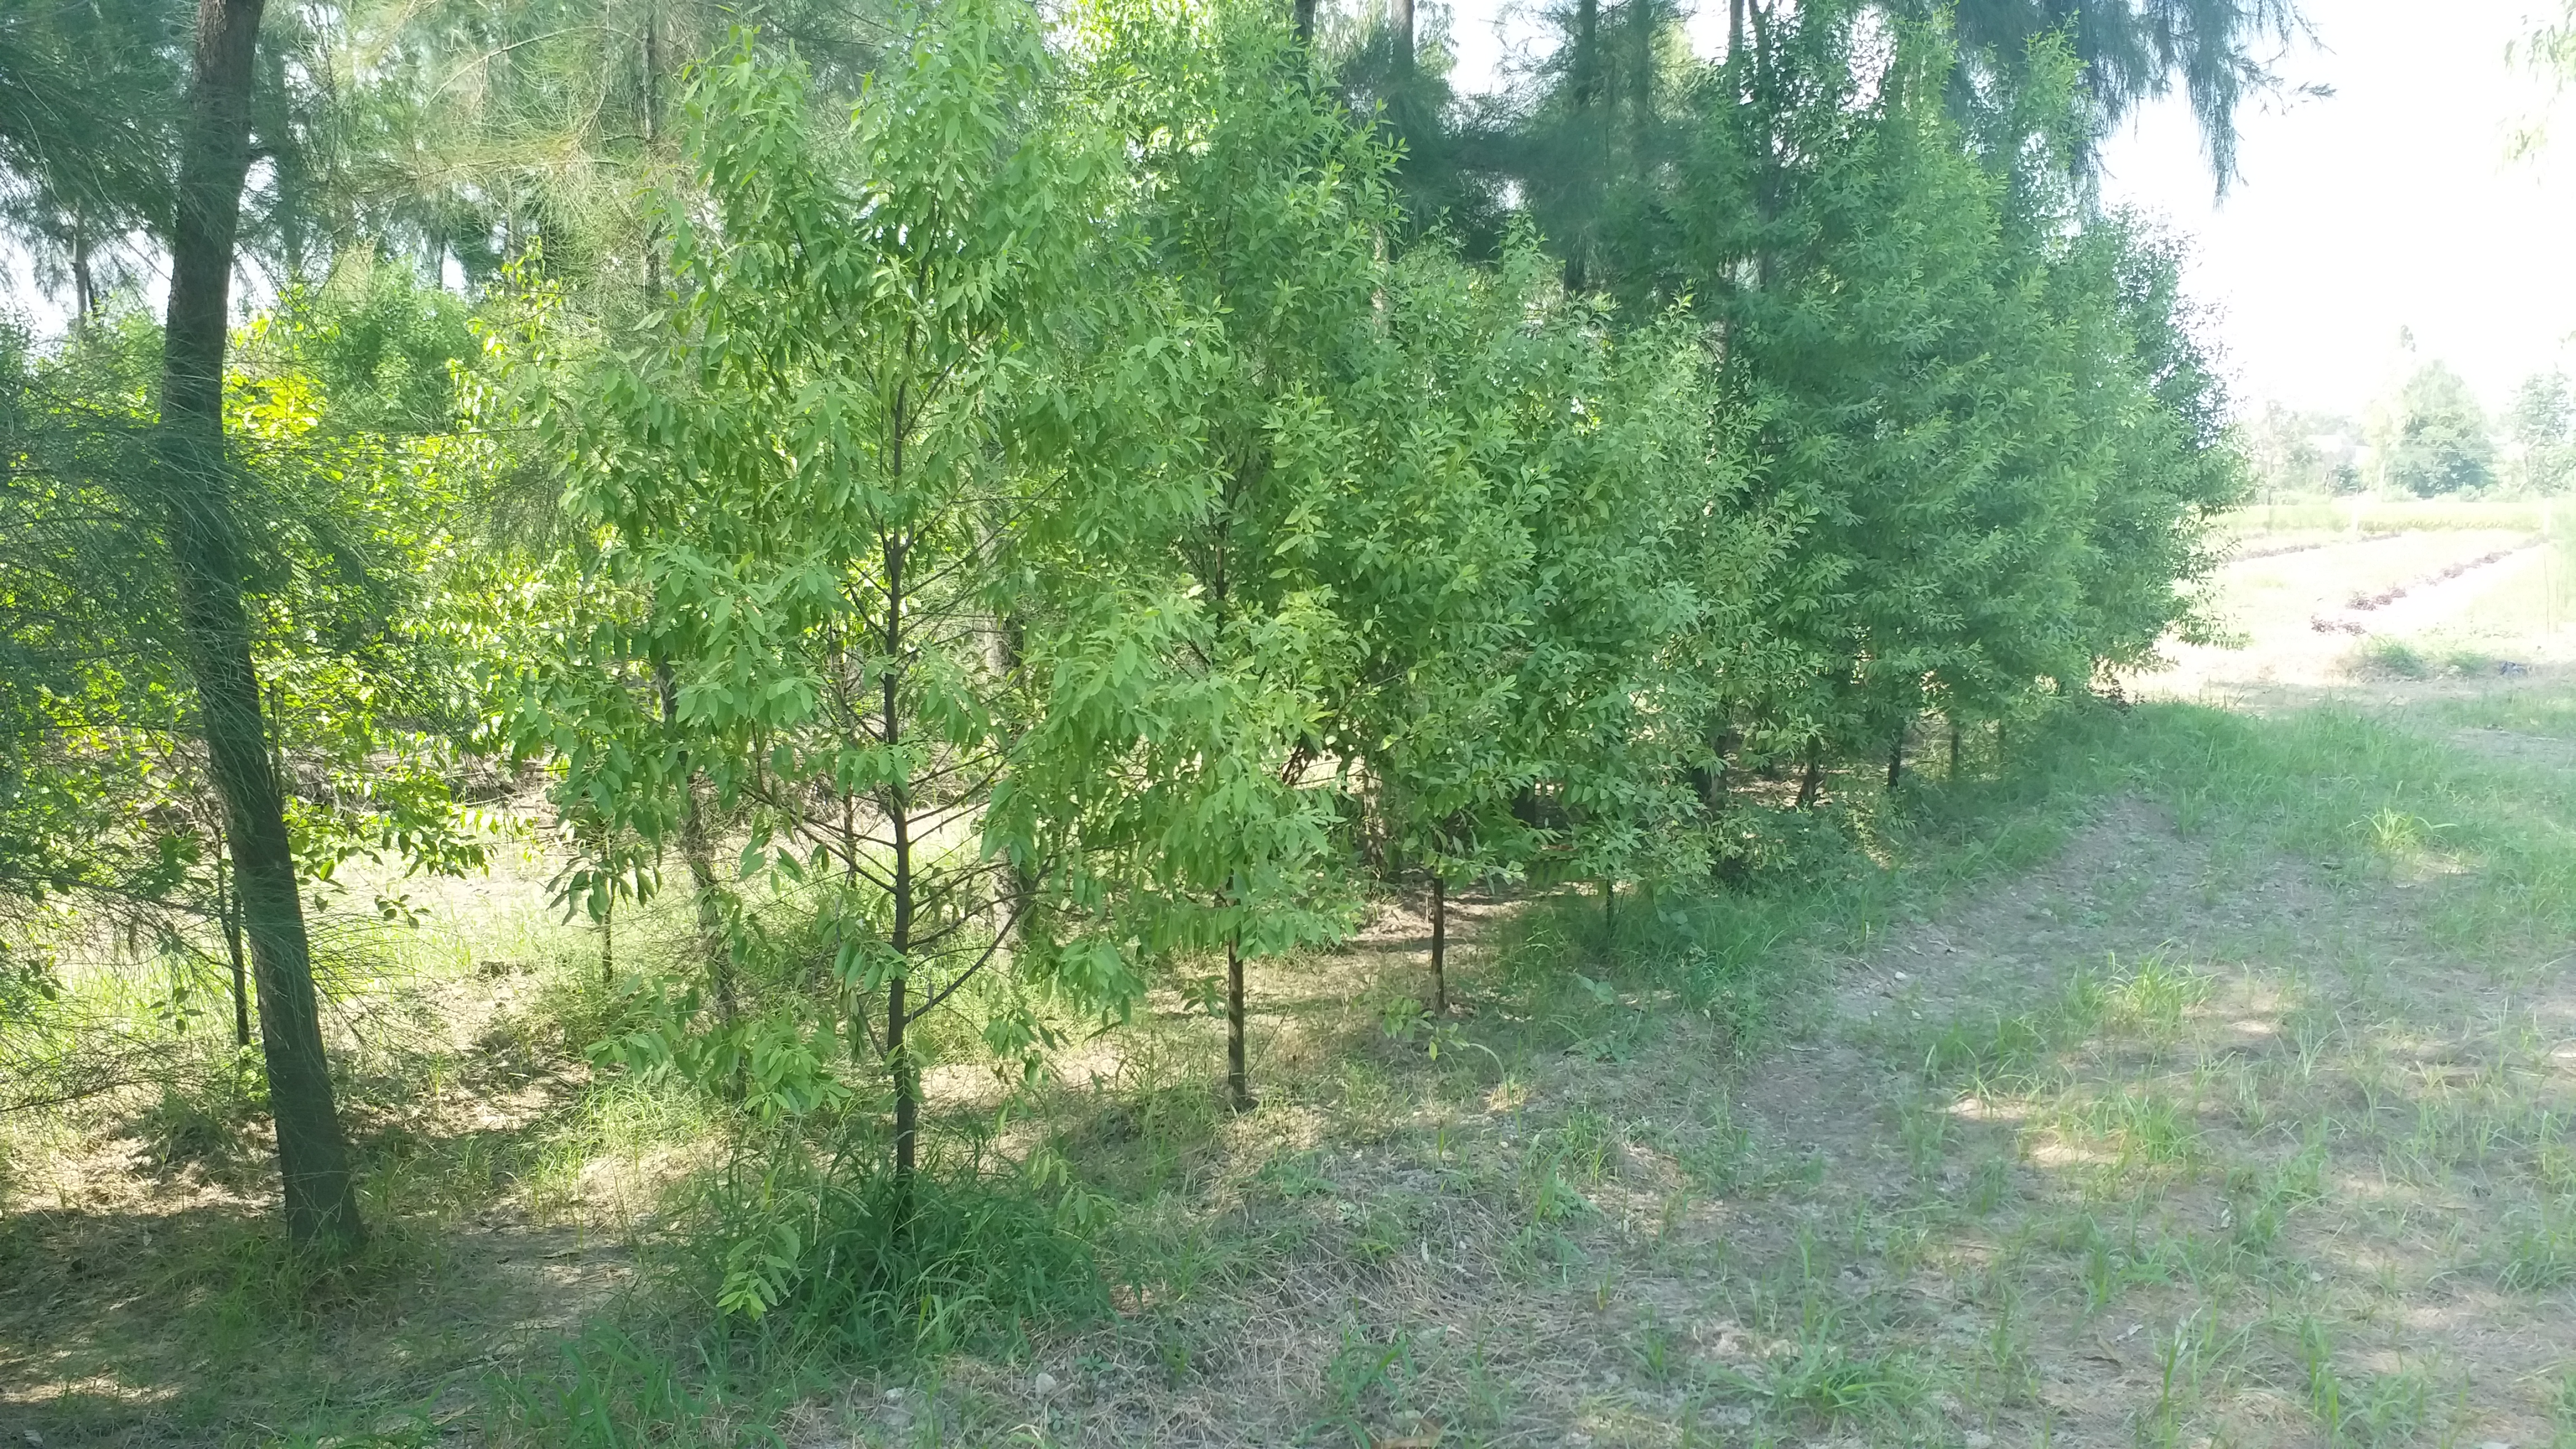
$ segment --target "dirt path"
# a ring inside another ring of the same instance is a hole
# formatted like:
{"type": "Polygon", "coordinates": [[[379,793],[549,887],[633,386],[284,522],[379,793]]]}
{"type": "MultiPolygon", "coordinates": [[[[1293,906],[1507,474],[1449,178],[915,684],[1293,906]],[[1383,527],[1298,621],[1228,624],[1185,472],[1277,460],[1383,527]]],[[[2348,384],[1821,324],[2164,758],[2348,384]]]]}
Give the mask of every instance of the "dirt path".
{"type": "Polygon", "coordinates": [[[1774,1072],[1759,1072],[1745,1107],[1770,1153],[1821,1157],[1816,1189],[1739,1209],[1729,1232],[1775,1244],[1805,1221],[1840,1223],[1866,1249],[1824,1278],[1826,1301],[1854,1338],[1950,1388],[1932,1391],[1962,1434],[2064,1444],[2324,1442],[2321,1420],[2341,1425],[2336,1441],[2551,1444],[2576,1337],[2561,1287],[2575,1267],[2554,1237],[2576,1025],[2564,985],[2516,989],[2430,945],[2405,906],[2290,861],[2231,859],[2135,806],[2113,812],[2052,865],[1896,938],[1843,976],[1831,1026],[1774,1072]]]}

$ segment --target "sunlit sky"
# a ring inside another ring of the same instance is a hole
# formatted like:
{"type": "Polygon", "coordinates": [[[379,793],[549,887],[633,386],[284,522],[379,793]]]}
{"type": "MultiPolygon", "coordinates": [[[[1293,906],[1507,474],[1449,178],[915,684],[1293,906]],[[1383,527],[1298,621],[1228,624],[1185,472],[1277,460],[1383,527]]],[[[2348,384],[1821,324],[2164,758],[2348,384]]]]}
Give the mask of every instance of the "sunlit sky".
{"type": "MultiPolygon", "coordinates": [[[[2550,88],[2507,62],[2505,50],[2547,0],[2304,0],[2316,42],[2290,55],[2282,69],[2295,84],[2332,87],[2333,95],[2269,103],[2240,117],[2240,176],[2224,203],[2213,205],[2210,175],[2192,119],[2179,100],[2152,106],[2107,148],[2106,196],[2160,215],[2195,242],[2192,291],[2214,310],[2213,324],[2244,408],[2269,398],[2317,411],[2355,412],[2421,358],[2441,358],[2463,373],[2493,408],[2530,372],[2576,361],[2576,95],[2556,111],[2558,143],[2531,160],[2511,159],[2512,136],[2542,116],[2550,88]],[[2400,331],[2412,331],[2415,352],[2400,351],[2400,331]]],[[[1462,89],[1489,83],[1512,45],[1526,43],[1531,27],[1512,0],[1460,0],[1451,19],[1462,89]]],[[[1705,0],[1695,28],[1704,54],[1718,45],[1724,0],[1705,0]]]]}

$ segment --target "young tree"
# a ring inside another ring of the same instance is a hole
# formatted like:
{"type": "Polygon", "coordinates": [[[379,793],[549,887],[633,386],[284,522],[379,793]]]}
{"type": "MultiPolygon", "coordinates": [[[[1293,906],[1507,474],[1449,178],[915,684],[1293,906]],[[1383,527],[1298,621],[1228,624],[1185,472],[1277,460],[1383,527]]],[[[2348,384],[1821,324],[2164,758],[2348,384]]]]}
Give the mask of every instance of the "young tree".
{"type": "MultiPolygon", "coordinates": [[[[1378,314],[1387,245],[1399,219],[1386,179],[1392,157],[1323,90],[1301,40],[1265,8],[1224,0],[1202,7],[1141,3],[1096,9],[1088,69],[1103,81],[1134,75],[1143,85],[1098,89],[1104,124],[1133,145],[1142,169],[1140,207],[1154,262],[1201,328],[1196,343],[1205,389],[1193,423],[1204,431],[1209,505],[1171,544],[1170,557],[1203,599],[1206,635],[1190,647],[1205,669],[1282,702],[1275,731],[1247,734],[1194,772],[1220,798],[1234,781],[1276,780],[1292,797],[1313,795],[1319,766],[1338,756],[1331,701],[1344,690],[1354,639],[1317,554],[1333,543],[1343,490],[1374,475],[1360,399],[1385,394],[1392,359],[1378,314]]],[[[1206,911],[1197,932],[1224,953],[1229,1099],[1238,1110],[1251,1108],[1244,962],[1338,931],[1345,911],[1313,869],[1318,841],[1301,830],[1248,830],[1195,863],[1206,911]]]]}
{"type": "MultiPolygon", "coordinates": [[[[576,472],[571,506],[604,540],[589,568],[598,593],[561,666],[545,672],[523,704],[524,737],[563,759],[562,799],[653,842],[683,830],[691,779],[753,812],[744,869],[796,897],[838,1004],[818,1033],[750,1017],[706,1031],[684,1021],[672,1051],[704,1070],[740,1077],[765,1106],[796,1112],[845,1092],[816,1054],[836,1032],[890,1084],[892,1165],[906,1183],[917,1165],[925,1019],[1000,964],[1085,1011],[1120,1011],[1141,987],[1142,952],[1169,941],[1170,862],[1212,859],[1225,822],[1257,834],[1274,791],[1164,789],[1192,758],[1222,757],[1248,710],[1222,680],[1168,667],[1208,637],[1204,610],[1167,570],[1168,544],[1206,505],[1188,413],[1205,380],[1191,376],[1158,287],[1134,268],[1112,202],[1115,156],[1074,110],[1035,16],[995,0],[950,0],[906,15],[897,54],[844,129],[816,122],[800,68],[766,59],[747,41],[702,76],[690,104],[690,153],[706,192],[664,201],[676,305],[644,357],[596,362],[557,405],[549,372],[530,373],[523,393],[576,472]]],[[[1025,1048],[1036,1026],[1006,1009],[985,1027],[997,1050],[1025,1048]]]]}

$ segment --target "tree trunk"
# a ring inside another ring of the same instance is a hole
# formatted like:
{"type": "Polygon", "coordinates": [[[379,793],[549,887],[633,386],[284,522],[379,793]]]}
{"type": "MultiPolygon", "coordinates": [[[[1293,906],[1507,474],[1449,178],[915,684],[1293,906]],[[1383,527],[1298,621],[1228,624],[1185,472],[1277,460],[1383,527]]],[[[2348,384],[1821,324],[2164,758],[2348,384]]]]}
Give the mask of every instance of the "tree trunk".
{"type": "Polygon", "coordinates": [[[1293,13],[1294,34],[1300,46],[1311,46],[1314,34],[1317,5],[1315,0],[1294,0],[1293,13]]]}
{"type": "Polygon", "coordinates": [[[738,1021],[739,1009],[733,957],[723,929],[710,837],[705,823],[700,781],[694,770],[684,783],[685,796],[680,827],[682,852],[692,883],[699,948],[704,959],[722,1018],[728,1026],[738,1021]]]}
{"type": "MultiPolygon", "coordinates": [[[[216,863],[220,923],[225,937],[230,967],[236,1047],[247,1048],[251,1041],[251,1021],[247,961],[241,921],[240,897],[223,855],[219,854],[216,863]]],[[[226,848],[219,841],[218,852],[226,848]]]]}
{"type": "Polygon", "coordinates": [[[1820,742],[1812,739],[1808,743],[1800,788],[1795,803],[1797,808],[1803,809],[1812,807],[1817,802],[1821,781],[1820,752],[1820,742]]]}
{"type": "MultiPolygon", "coordinates": [[[[701,772],[692,764],[682,779],[683,797],[679,831],[683,857],[692,882],[699,952],[707,970],[723,1021],[730,1027],[739,1019],[734,966],[728,942],[724,941],[711,842],[704,815],[701,772]]],[[[678,733],[676,682],[667,660],[656,658],[654,667],[664,729],[674,739],[678,733]]]]}
{"type": "Polygon", "coordinates": [[[1961,729],[1957,719],[1953,718],[1948,721],[1948,778],[1954,781],[1958,778],[1961,748],[1961,729]]]}
{"type": "Polygon", "coordinates": [[[1662,10],[1656,0],[1629,0],[1628,20],[1634,51],[1629,86],[1632,127],[1633,167],[1637,174],[1644,175],[1653,145],[1656,68],[1655,45],[1662,10]]]}
{"type": "Polygon", "coordinates": [[[1231,1109],[1239,1113],[1251,1111],[1255,1104],[1248,1087],[1244,970],[1239,948],[1239,933],[1229,933],[1227,944],[1228,1090],[1231,1109]]]}
{"type": "Polygon", "coordinates": [[[95,283],[85,217],[76,210],[73,216],[70,244],[72,275],[75,293],[75,313],[72,321],[76,327],[84,325],[99,311],[101,301],[95,283]]]}
{"type": "Polygon", "coordinates": [[[298,1247],[343,1252],[364,1240],[347,1153],[330,1079],[279,778],[272,758],[251,656],[249,617],[242,594],[243,566],[222,429],[223,366],[240,199],[249,164],[250,104],[262,0],[200,0],[187,121],[176,192],[156,468],[175,574],[186,658],[197,691],[212,778],[225,806],[226,830],[254,974],[290,1242],[298,1247]]]}
{"type": "Polygon", "coordinates": [[[1599,0],[1577,0],[1575,15],[1574,55],[1572,59],[1572,98],[1577,111],[1588,113],[1598,98],[1600,79],[1599,32],[1599,0]]]}
{"type": "Polygon", "coordinates": [[[614,929],[613,924],[615,900],[613,885],[606,899],[600,919],[600,971],[603,986],[614,985],[614,929]]]}
{"type": "Polygon", "coordinates": [[[1430,912],[1431,936],[1430,959],[1433,994],[1432,1009],[1435,1015],[1446,1016],[1448,1009],[1445,975],[1446,923],[1445,877],[1435,870],[1430,880],[1430,912]]]}
{"type": "MultiPolygon", "coordinates": [[[[894,1151],[896,1180],[907,1209],[917,1159],[918,1113],[918,1077],[911,1064],[906,1041],[909,954],[916,906],[907,784],[899,779],[891,789],[888,810],[892,849],[892,922],[888,943],[899,963],[889,984],[886,1045],[894,1095],[894,1151]]],[[[888,661],[901,661],[906,641],[904,626],[906,541],[897,537],[888,539],[884,549],[887,607],[885,645],[888,661]]],[[[891,665],[881,671],[882,741],[891,757],[901,742],[896,668],[891,665]]]]}
{"type": "Polygon", "coordinates": [[[1568,254],[1565,283],[1569,292],[1587,292],[1595,280],[1589,269],[1591,233],[1598,221],[1601,169],[1607,162],[1604,129],[1598,116],[1602,75],[1599,30],[1599,0],[1577,0],[1571,45],[1570,84],[1578,152],[1579,221],[1565,238],[1568,254]]]}
{"type": "Polygon", "coordinates": [[[1615,925],[1615,884],[1611,878],[1605,877],[1600,881],[1600,889],[1605,939],[1605,945],[1612,936],[1615,925]]]}
{"type": "Polygon", "coordinates": [[[1415,0],[1393,0],[1394,9],[1392,26],[1396,48],[1397,75],[1408,80],[1416,69],[1416,11],[1415,0]]]}

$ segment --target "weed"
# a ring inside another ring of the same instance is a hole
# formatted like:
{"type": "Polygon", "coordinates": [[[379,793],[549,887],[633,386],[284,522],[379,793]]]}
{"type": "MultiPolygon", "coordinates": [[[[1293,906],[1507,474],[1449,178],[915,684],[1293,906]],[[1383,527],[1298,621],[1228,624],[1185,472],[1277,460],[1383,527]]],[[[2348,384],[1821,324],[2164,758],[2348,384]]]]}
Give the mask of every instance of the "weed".
{"type": "Polygon", "coordinates": [[[2289,1162],[2270,1169],[2247,1167],[2230,1170],[2226,1184],[2228,1205],[2221,1219],[2231,1248],[2238,1253],[2260,1256],[2273,1252],[2293,1210],[2319,1200],[2320,1176],[2325,1156],[2322,1141],[2313,1142],[2289,1162]]]}
{"type": "Polygon", "coordinates": [[[2353,663],[2354,672],[2383,678],[2418,680],[2429,678],[2437,671],[2435,664],[2405,642],[2389,638],[2372,638],[2358,650],[2353,663]]]}
{"type": "Polygon", "coordinates": [[[506,1376],[496,1383],[502,1423],[524,1441],[577,1449],[625,1449],[629,1446],[686,1443],[706,1418],[708,1400],[685,1384],[670,1356],[613,1327],[596,1326],[561,1344],[553,1371],[528,1370],[506,1376]]]}
{"type": "Polygon", "coordinates": [[[1340,1431],[1348,1434],[1356,1449],[1369,1449],[1376,1441],[1367,1425],[1372,1410],[1391,1412],[1401,1409],[1404,1394],[1416,1374],[1410,1335],[1399,1333],[1382,1342],[1359,1330],[1344,1328],[1339,1349],[1323,1370],[1324,1413],[1311,1432],[1340,1431]]]}
{"type": "Polygon", "coordinates": [[[2554,1203],[2518,1211],[2508,1219],[2508,1229],[2496,1270],[2497,1280],[2507,1289],[2524,1292],[2541,1292],[2576,1281],[2576,1216],[2554,1203]]]}
{"type": "Polygon", "coordinates": [[[1991,1214],[2003,1205],[2010,1191],[2012,1163],[2007,1157],[1995,1156],[1980,1161],[1970,1176],[1965,1202],[1971,1212],[1981,1215],[1991,1214]]]}
{"type": "Polygon", "coordinates": [[[1060,1172],[1042,1168],[1035,1180],[980,1170],[975,1163],[929,1163],[907,1183],[882,1167],[878,1144],[862,1140],[828,1157],[816,1157],[796,1142],[779,1141],[737,1159],[708,1186],[695,1213],[703,1225],[705,1292],[726,1317],[765,1339],[878,1360],[915,1351],[1018,1343],[1025,1323],[1078,1322],[1107,1312],[1107,1296],[1087,1237],[1068,1224],[1067,1216],[1097,1213],[1092,1200],[1060,1172]],[[1046,1187],[1062,1190],[1053,1204],[1038,1195],[1046,1187]]]}
{"type": "Polygon", "coordinates": [[[1770,1365],[1767,1393],[1779,1413],[1831,1420],[1849,1417],[1892,1423],[1912,1419],[1922,1407],[1926,1391],[1918,1373],[1901,1358],[1887,1353],[1855,1352],[1843,1345],[1832,1331],[1837,1325],[1828,1318],[1799,1346],[1795,1357],[1770,1365]]]}

